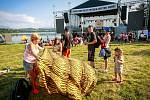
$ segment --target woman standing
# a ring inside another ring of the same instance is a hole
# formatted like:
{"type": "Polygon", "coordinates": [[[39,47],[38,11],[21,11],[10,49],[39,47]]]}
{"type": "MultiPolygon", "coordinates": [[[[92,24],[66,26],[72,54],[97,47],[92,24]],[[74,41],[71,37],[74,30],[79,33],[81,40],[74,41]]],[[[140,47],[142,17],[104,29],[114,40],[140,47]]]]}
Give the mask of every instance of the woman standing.
{"type": "Polygon", "coordinates": [[[105,44],[105,48],[103,49],[105,49],[104,62],[105,63],[104,72],[107,72],[108,70],[108,59],[111,55],[111,52],[109,48],[109,44],[111,39],[110,32],[106,32],[106,33],[103,39],[100,38],[101,43],[104,44],[105,44]]]}
{"type": "Polygon", "coordinates": [[[32,93],[34,94],[38,94],[39,92],[38,87],[39,85],[37,81],[36,82],[37,78],[38,74],[39,74],[39,70],[37,62],[39,59],[38,55],[39,51],[39,50],[43,50],[45,48],[43,48],[38,45],[40,37],[37,33],[33,33],[32,35],[31,33],[31,42],[27,45],[25,50],[24,53],[23,65],[25,70],[29,75],[32,86],[32,93]]]}

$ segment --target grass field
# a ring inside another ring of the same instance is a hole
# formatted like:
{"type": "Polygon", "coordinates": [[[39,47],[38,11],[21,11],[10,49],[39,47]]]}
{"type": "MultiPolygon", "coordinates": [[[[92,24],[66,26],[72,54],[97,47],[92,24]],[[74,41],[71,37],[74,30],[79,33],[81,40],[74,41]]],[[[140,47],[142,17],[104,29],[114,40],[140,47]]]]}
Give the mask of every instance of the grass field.
{"type": "MultiPolygon", "coordinates": [[[[93,91],[89,96],[82,98],[85,100],[150,100],[150,44],[144,43],[124,44],[118,44],[112,43],[110,47],[112,51],[112,56],[114,53],[114,48],[118,46],[122,48],[124,52],[125,61],[124,66],[123,78],[124,82],[122,84],[118,84],[111,81],[111,80],[113,76],[113,69],[114,65],[113,61],[113,57],[109,59],[109,69],[108,73],[104,73],[100,71],[97,74],[98,81],[96,87],[93,91]]],[[[0,77],[0,100],[10,100],[11,92],[17,79],[24,76],[24,73],[22,65],[24,46],[23,44],[13,44],[11,45],[0,45],[0,70],[2,70],[6,68],[6,67],[10,67],[11,71],[1,76],[0,77]]],[[[83,45],[83,46],[72,47],[72,57],[80,60],[87,61],[87,47],[83,45]]],[[[100,49],[96,49],[95,57],[96,69],[102,70],[104,65],[103,62],[103,58],[102,58],[98,56],[99,50],[100,49]]],[[[45,100],[42,96],[42,99],[38,99],[38,97],[35,97],[37,98],[33,100],[45,100]]]]}

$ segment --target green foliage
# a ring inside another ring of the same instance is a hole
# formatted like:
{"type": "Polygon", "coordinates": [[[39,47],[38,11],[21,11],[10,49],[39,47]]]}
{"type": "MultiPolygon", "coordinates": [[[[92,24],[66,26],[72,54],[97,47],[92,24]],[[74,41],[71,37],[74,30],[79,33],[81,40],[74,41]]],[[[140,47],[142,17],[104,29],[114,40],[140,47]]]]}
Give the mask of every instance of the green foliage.
{"type": "Polygon", "coordinates": [[[19,31],[20,30],[14,29],[10,29],[0,28],[0,33],[18,33],[19,31]]]}
{"type": "Polygon", "coordinates": [[[30,28],[16,29],[2,28],[0,28],[0,34],[7,33],[14,33],[27,32],[53,32],[57,31],[53,28],[47,28],[49,29],[41,28],[38,29],[30,28]]]}

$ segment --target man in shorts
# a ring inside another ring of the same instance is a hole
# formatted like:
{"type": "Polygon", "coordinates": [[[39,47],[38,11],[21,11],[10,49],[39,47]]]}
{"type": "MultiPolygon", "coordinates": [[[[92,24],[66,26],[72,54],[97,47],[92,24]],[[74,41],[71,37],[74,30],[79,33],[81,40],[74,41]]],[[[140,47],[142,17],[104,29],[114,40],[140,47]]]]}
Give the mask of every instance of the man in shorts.
{"type": "Polygon", "coordinates": [[[94,44],[97,42],[96,35],[93,30],[93,26],[89,25],[88,28],[87,38],[87,42],[84,44],[88,45],[88,61],[89,61],[91,66],[94,68],[95,68],[94,60],[95,52],[95,48],[94,44]]]}

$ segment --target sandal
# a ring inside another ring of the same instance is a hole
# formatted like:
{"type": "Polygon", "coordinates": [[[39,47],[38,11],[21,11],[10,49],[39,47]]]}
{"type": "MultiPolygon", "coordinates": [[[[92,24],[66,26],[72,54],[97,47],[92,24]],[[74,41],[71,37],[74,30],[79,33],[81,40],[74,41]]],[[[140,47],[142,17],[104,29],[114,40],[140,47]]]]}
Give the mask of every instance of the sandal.
{"type": "Polygon", "coordinates": [[[113,78],[112,81],[117,81],[117,78],[113,78]]]}
{"type": "Polygon", "coordinates": [[[122,79],[121,81],[117,81],[117,83],[123,83],[122,79]]]}

